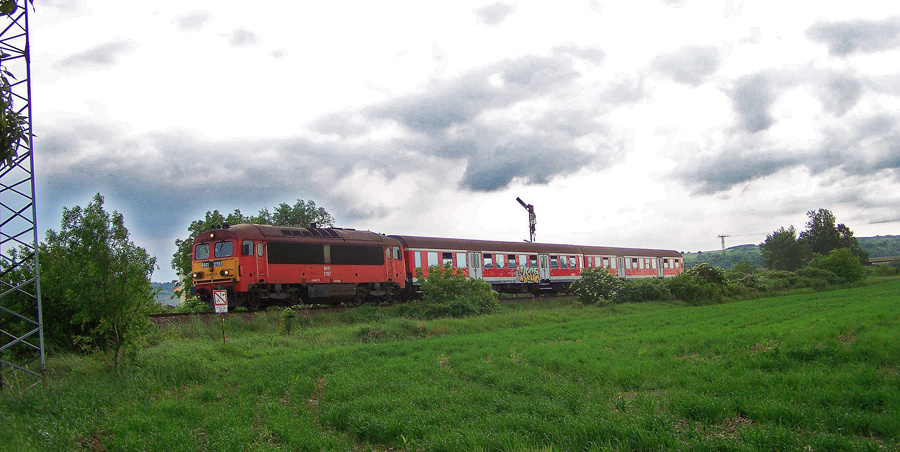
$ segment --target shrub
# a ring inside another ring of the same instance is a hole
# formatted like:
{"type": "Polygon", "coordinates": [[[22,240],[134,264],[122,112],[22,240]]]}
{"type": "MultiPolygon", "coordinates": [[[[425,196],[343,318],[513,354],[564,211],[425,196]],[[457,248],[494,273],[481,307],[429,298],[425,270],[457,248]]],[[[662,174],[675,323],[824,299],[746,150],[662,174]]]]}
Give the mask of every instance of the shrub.
{"type": "Polygon", "coordinates": [[[442,267],[434,266],[429,268],[428,276],[424,277],[418,272],[417,277],[422,281],[423,301],[427,307],[424,313],[427,317],[462,317],[496,312],[499,308],[498,293],[492,290],[490,284],[482,280],[468,279],[461,269],[454,270],[448,266],[442,267]]]}
{"type": "Polygon", "coordinates": [[[673,297],[679,300],[692,304],[699,304],[705,301],[719,299],[721,296],[719,286],[708,282],[696,274],[689,271],[688,271],[668,280],[668,288],[673,297]]]}
{"type": "Polygon", "coordinates": [[[865,270],[858,257],[848,248],[833,249],[825,256],[818,254],[814,256],[809,265],[811,267],[823,269],[829,271],[851,283],[863,280],[866,274],[865,270]]]}
{"type": "Polygon", "coordinates": [[[598,305],[603,306],[615,302],[618,296],[618,292],[624,287],[624,282],[604,268],[586,268],[581,271],[581,278],[573,282],[570,287],[570,291],[575,294],[579,301],[586,305],[598,305]]]}
{"type": "Polygon", "coordinates": [[[899,274],[898,269],[890,265],[882,264],[884,265],[875,265],[868,268],[868,273],[873,276],[879,277],[888,276],[893,276],[899,274]]]}
{"type": "Polygon", "coordinates": [[[618,303],[629,302],[664,301],[672,300],[673,296],[669,290],[668,285],[664,280],[655,278],[645,279],[624,281],[623,287],[619,290],[614,302],[618,303]]]}

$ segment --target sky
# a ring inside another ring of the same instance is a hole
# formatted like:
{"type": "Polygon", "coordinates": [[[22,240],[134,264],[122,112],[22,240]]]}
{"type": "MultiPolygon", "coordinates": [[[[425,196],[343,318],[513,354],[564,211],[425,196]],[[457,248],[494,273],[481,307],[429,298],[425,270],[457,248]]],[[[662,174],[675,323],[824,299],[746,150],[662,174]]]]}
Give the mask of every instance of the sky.
{"type": "Polygon", "coordinates": [[[805,228],[807,211],[828,208],[859,237],[900,234],[900,7],[897,1],[777,1],[607,0],[478,2],[364,1],[297,2],[52,0],[36,2],[30,20],[34,150],[39,230],[58,229],[63,207],[86,206],[99,191],[107,209],[121,212],[134,242],[159,258],[154,282],[176,278],[170,264],[176,238],[186,238],[188,225],[211,210],[249,214],[301,199],[314,201],[333,215],[337,226],[393,234],[517,241],[528,239],[528,216],[515,197],[535,206],[538,242],[671,249],[686,252],[718,249],[725,234],[727,246],[760,242],[779,226],[805,228]]]}

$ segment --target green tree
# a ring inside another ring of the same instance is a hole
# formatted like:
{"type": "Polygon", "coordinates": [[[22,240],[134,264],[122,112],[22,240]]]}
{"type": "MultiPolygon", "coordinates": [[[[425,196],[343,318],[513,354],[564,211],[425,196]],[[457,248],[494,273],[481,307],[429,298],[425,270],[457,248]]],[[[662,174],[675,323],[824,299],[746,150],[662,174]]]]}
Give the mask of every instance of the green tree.
{"type": "Polygon", "coordinates": [[[314,201],[305,201],[298,199],[296,203],[292,206],[286,203],[282,203],[277,206],[271,214],[266,207],[260,211],[258,216],[254,218],[254,223],[293,227],[308,227],[314,223],[319,227],[330,227],[334,225],[334,218],[323,207],[317,207],[314,201]]]}
{"type": "Polygon", "coordinates": [[[810,262],[810,267],[826,270],[842,278],[848,282],[855,282],[863,280],[866,275],[865,269],[856,254],[851,250],[847,248],[840,248],[829,251],[827,255],[816,254],[810,262]]]}
{"type": "MultiPolygon", "coordinates": [[[[64,208],[59,232],[49,230],[40,251],[44,305],[46,311],[58,310],[72,314],[68,321],[75,327],[72,342],[86,349],[98,349],[113,352],[114,366],[117,372],[123,345],[139,343],[148,330],[147,314],[155,308],[155,295],[150,279],[157,260],[132,242],[125,227],[123,215],[117,212],[108,213],[103,209],[104,198],[98,193],[87,207],[64,208]]],[[[59,328],[72,333],[72,329],[59,328]]]]}
{"type": "Polygon", "coordinates": [[[765,241],[759,245],[760,252],[762,256],[764,267],[771,270],[779,270],[794,271],[800,268],[802,265],[804,253],[803,248],[798,240],[795,228],[791,226],[787,229],[782,227],[767,236],[765,241]]]}
{"type": "Polygon", "coordinates": [[[821,207],[818,211],[807,211],[809,219],[806,230],[801,232],[798,240],[807,252],[810,258],[816,254],[826,255],[833,250],[847,247],[862,263],[868,260],[868,254],[860,248],[858,240],[853,236],[853,232],[845,225],[836,223],[836,219],[832,212],[821,207]]]}

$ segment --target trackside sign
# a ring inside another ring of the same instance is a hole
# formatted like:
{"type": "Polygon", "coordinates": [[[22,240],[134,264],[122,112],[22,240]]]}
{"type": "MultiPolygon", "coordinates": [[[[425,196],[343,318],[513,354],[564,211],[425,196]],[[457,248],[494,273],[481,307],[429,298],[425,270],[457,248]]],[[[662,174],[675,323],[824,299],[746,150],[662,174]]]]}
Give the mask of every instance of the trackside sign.
{"type": "Polygon", "coordinates": [[[215,311],[217,313],[227,313],[228,311],[227,290],[214,290],[213,295],[215,311]]]}

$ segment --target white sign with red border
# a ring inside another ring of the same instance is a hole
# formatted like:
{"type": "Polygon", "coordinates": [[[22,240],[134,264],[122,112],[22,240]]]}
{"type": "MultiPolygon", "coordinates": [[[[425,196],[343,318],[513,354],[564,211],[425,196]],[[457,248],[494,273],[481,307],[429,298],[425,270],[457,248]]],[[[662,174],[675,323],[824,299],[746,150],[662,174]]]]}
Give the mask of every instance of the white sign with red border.
{"type": "Polygon", "coordinates": [[[227,290],[214,290],[213,295],[215,310],[216,313],[227,313],[228,311],[227,290]]]}

